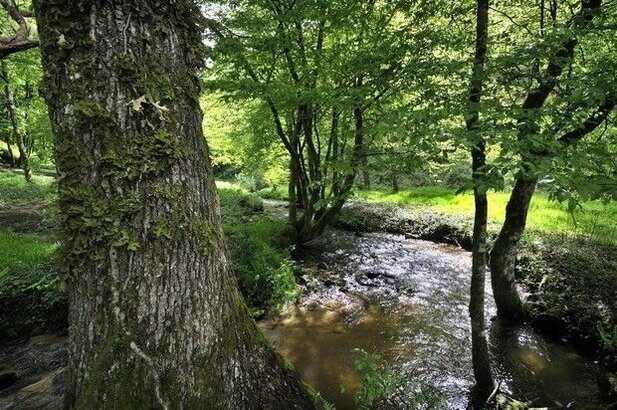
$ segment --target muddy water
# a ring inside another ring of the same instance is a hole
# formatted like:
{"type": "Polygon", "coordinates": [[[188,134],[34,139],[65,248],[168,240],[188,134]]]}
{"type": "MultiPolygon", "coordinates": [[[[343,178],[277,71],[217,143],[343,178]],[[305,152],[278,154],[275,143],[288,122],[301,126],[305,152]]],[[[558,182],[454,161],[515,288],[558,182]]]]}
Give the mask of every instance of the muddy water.
{"type": "MultiPolygon", "coordinates": [[[[463,409],[467,406],[469,390],[473,382],[470,353],[470,331],[467,309],[471,261],[470,254],[453,247],[386,234],[367,234],[359,236],[352,233],[332,230],[312,245],[299,263],[304,273],[305,294],[299,304],[262,323],[263,328],[277,346],[292,362],[303,379],[316,387],[325,398],[341,409],[354,409],[353,393],[359,382],[352,363],[359,358],[356,347],[381,355],[388,365],[401,371],[410,379],[423,382],[440,390],[445,396],[444,408],[463,409]]],[[[570,348],[545,340],[527,326],[507,327],[496,321],[491,321],[488,333],[493,366],[502,391],[518,400],[531,401],[538,406],[591,406],[600,402],[596,382],[596,365],[570,348]]],[[[494,317],[495,311],[487,282],[487,317],[494,317]]]]}

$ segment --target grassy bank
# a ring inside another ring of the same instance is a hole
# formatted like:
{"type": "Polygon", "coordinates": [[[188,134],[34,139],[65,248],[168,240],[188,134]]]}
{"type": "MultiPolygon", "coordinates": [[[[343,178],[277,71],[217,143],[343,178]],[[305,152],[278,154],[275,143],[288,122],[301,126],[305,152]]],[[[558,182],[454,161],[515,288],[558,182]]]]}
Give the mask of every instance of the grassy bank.
{"type": "MultiPolygon", "coordinates": [[[[530,207],[527,225],[531,231],[555,233],[565,233],[575,235],[584,235],[598,242],[610,244],[617,244],[617,202],[606,203],[599,201],[592,201],[583,203],[571,213],[567,205],[549,199],[547,194],[539,192],[534,195],[530,207]]],[[[473,218],[474,208],[473,196],[471,192],[457,194],[454,189],[440,186],[425,186],[397,192],[377,191],[355,191],[353,199],[385,204],[397,205],[409,208],[428,210],[450,216],[458,216],[465,219],[473,218]]],[[[506,207],[509,197],[509,192],[489,192],[489,221],[496,226],[503,223],[506,207]]],[[[259,195],[265,198],[282,200],[287,198],[287,186],[277,186],[259,190],[259,195]]]]}
{"type": "MultiPolygon", "coordinates": [[[[617,203],[604,203],[600,201],[586,202],[573,212],[569,212],[567,205],[549,199],[547,195],[542,193],[537,193],[531,202],[527,225],[531,230],[547,232],[561,232],[588,236],[596,241],[613,244],[617,243],[617,203]]],[[[373,202],[384,203],[412,207],[430,208],[435,211],[450,215],[455,214],[462,214],[473,218],[474,202],[472,193],[456,194],[455,190],[443,187],[429,186],[392,193],[380,191],[356,191],[356,198],[373,202]]],[[[505,210],[510,194],[506,192],[489,192],[489,218],[492,223],[500,224],[504,221],[505,210]]]]}
{"type": "Polygon", "coordinates": [[[56,201],[57,196],[54,177],[39,175],[33,175],[32,183],[27,183],[24,178],[23,174],[18,170],[8,170],[0,169],[0,208],[11,206],[17,206],[34,203],[48,205],[56,201]]]}
{"type": "Polygon", "coordinates": [[[55,272],[53,266],[53,256],[58,246],[50,232],[50,228],[54,223],[52,210],[57,198],[54,179],[47,176],[34,175],[32,183],[26,183],[21,172],[12,170],[0,170],[0,339],[23,337],[53,329],[66,328],[67,306],[66,294],[62,281],[55,272]]]}
{"type": "Polygon", "coordinates": [[[52,265],[53,256],[57,248],[57,244],[49,238],[41,234],[25,234],[12,232],[4,229],[0,232],[0,340],[26,336],[46,331],[66,328],[68,312],[66,294],[62,281],[55,272],[52,265]]]}
{"type": "Polygon", "coordinates": [[[240,289],[253,313],[257,317],[272,309],[277,310],[281,308],[288,302],[297,298],[299,292],[294,275],[288,243],[285,238],[285,220],[265,214],[261,199],[234,185],[217,182],[227,243],[230,255],[231,267],[235,274],[240,289]]]}
{"type": "MultiPolygon", "coordinates": [[[[604,367],[617,371],[617,302],[614,285],[617,281],[617,261],[614,256],[617,252],[616,246],[585,237],[559,232],[530,229],[524,236],[517,260],[517,280],[525,285],[534,326],[553,338],[568,341],[578,346],[589,354],[601,358],[604,367]]],[[[471,250],[472,217],[463,213],[453,213],[439,212],[426,206],[413,207],[357,201],[344,207],[336,223],[341,228],[360,232],[379,231],[402,234],[417,238],[457,245],[471,250]]],[[[499,224],[490,223],[489,234],[494,240],[499,228],[499,224]]]]}

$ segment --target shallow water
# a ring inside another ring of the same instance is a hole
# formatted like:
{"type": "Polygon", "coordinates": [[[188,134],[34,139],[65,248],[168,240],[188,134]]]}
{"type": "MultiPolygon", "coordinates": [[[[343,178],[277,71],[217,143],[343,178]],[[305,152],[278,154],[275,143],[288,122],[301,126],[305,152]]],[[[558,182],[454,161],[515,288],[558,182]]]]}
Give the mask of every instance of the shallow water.
{"type": "MultiPolygon", "coordinates": [[[[381,355],[386,363],[401,371],[410,379],[421,381],[440,390],[445,396],[444,408],[463,409],[467,406],[469,391],[472,383],[470,328],[467,311],[471,255],[454,247],[382,233],[358,235],[338,230],[328,232],[304,253],[299,263],[303,271],[307,290],[301,301],[278,316],[262,322],[262,326],[274,343],[291,361],[302,378],[316,387],[326,399],[341,409],[354,409],[353,393],[358,386],[358,378],[353,369],[353,362],[359,358],[356,347],[381,355]]],[[[596,382],[597,366],[571,348],[544,339],[527,326],[506,327],[494,320],[489,323],[488,335],[493,366],[502,391],[519,400],[530,401],[537,406],[589,406],[600,403],[596,382]]],[[[496,312],[487,282],[487,318],[493,317],[496,312]]]]}

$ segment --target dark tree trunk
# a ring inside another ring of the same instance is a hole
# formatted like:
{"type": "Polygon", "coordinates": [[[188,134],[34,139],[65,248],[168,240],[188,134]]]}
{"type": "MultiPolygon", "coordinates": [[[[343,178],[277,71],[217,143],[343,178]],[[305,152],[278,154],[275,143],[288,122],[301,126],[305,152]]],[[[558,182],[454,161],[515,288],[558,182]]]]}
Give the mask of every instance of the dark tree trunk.
{"type": "Polygon", "coordinates": [[[398,193],[400,189],[399,185],[398,176],[396,173],[394,173],[391,178],[392,185],[392,189],[393,193],[398,193]]]}
{"type": "MultiPolygon", "coordinates": [[[[17,116],[15,100],[14,94],[10,84],[10,77],[5,62],[2,62],[2,75],[5,80],[4,90],[6,102],[6,108],[11,124],[13,136],[16,142],[20,156],[19,163],[24,173],[24,176],[27,182],[31,182],[32,178],[32,172],[30,164],[30,151],[26,145],[24,136],[19,128],[19,122],[17,116]]],[[[12,151],[9,146],[10,153],[12,158],[12,151]]]]}
{"type": "Polygon", "coordinates": [[[488,205],[486,190],[482,185],[484,168],[486,164],[485,143],[483,138],[479,132],[479,105],[482,95],[483,75],[487,52],[489,0],[477,0],[477,14],[476,18],[477,30],[476,46],[471,81],[469,97],[469,111],[466,126],[473,143],[472,152],[472,175],[474,183],[474,193],[475,211],[472,243],[472,269],[469,310],[470,314],[472,331],[472,360],[474,375],[476,382],[473,398],[475,408],[481,408],[490,395],[494,385],[491,369],[485,330],[486,326],[484,309],[485,305],[485,282],[487,262],[487,227],[488,205]]]}
{"type": "Polygon", "coordinates": [[[196,23],[200,13],[192,1],[124,0],[101,2],[66,0],[39,0],[36,5],[45,75],[42,91],[49,105],[55,140],[62,222],[62,261],[66,268],[70,308],[70,342],[67,408],[315,408],[303,386],[290,369],[286,368],[250,318],[227,264],[216,189],[202,129],[197,71],[202,66],[201,30],[196,23]]]}
{"type": "Polygon", "coordinates": [[[520,240],[524,232],[530,203],[537,183],[537,178],[519,177],[516,182],[507,205],[505,220],[501,230],[490,254],[490,260],[492,287],[495,300],[499,314],[505,318],[517,321],[526,317],[521,298],[516,287],[515,278],[515,262],[520,240]]]}
{"type": "Polygon", "coordinates": [[[11,168],[14,168],[16,165],[15,157],[13,152],[12,145],[11,147],[12,141],[11,139],[7,134],[6,139],[7,149],[9,164],[11,168]]]}
{"type": "MultiPolygon", "coordinates": [[[[490,262],[493,293],[499,314],[504,318],[515,321],[525,320],[527,314],[515,285],[515,261],[520,240],[524,232],[529,207],[537,182],[537,176],[530,175],[527,169],[524,174],[518,177],[506,208],[506,216],[503,226],[490,254],[490,262]]],[[[565,38],[561,45],[549,59],[543,78],[538,85],[529,91],[522,105],[522,114],[518,121],[518,138],[522,142],[537,132],[537,126],[533,117],[543,106],[557,85],[565,68],[573,59],[575,49],[579,42],[579,38],[573,35],[565,38]]],[[[586,0],[581,2],[581,7],[569,22],[569,28],[586,30],[602,6],[603,0],[586,0]]],[[[577,139],[592,131],[599,124],[597,120],[612,110],[612,102],[608,101],[610,109],[600,116],[585,123],[582,128],[573,132],[577,139]]],[[[521,152],[524,168],[533,168],[538,158],[549,153],[521,152]]],[[[557,10],[551,1],[551,19],[556,18],[557,10]]],[[[561,138],[568,139],[569,134],[561,138]]],[[[567,146],[567,141],[563,141],[567,146]]]]}

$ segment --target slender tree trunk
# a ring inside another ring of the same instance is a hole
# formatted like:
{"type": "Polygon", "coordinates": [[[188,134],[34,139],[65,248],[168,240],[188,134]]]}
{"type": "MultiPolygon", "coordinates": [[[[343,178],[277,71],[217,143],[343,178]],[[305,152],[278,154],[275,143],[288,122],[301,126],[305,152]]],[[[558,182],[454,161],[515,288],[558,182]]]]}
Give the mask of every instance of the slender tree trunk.
{"type": "Polygon", "coordinates": [[[297,194],[296,185],[297,187],[296,179],[297,179],[295,170],[294,161],[293,159],[290,159],[289,170],[289,175],[290,175],[288,187],[288,198],[289,196],[288,205],[288,221],[290,226],[295,230],[295,226],[297,219],[297,194]]]}
{"type": "Polygon", "coordinates": [[[529,207],[537,182],[537,178],[519,177],[516,182],[507,205],[505,220],[501,230],[490,254],[491,277],[493,293],[499,314],[508,319],[516,321],[523,320],[526,316],[521,298],[516,287],[515,278],[515,262],[519,244],[525,229],[529,207]]]}
{"type": "Polygon", "coordinates": [[[19,163],[24,173],[24,176],[27,182],[31,182],[32,178],[32,172],[30,164],[30,151],[27,146],[23,135],[19,128],[19,124],[17,116],[15,100],[13,90],[10,85],[10,79],[8,71],[6,67],[6,63],[2,60],[2,75],[5,80],[4,90],[6,102],[6,106],[12,128],[13,135],[18,147],[18,151],[20,155],[19,163]]]}
{"type": "Polygon", "coordinates": [[[362,189],[365,190],[370,190],[371,188],[370,174],[368,168],[368,159],[365,155],[362,159],[362,189]]]}
{"type": "MultiPolygon", "coordinates": [[[[525,229],[529,206],[537,183],[537,177],[526,174],[517,178],[515,185],[506,208],[506,217],[501,230],[490,254],[490,261],[492,285],[495,300],[500,316],[515,321],[524,320],[527,315],[516,287],[515,278],[515,261],[520,241],[525,229]]],[[[573,35],[565,38],[561,45],[550,58],[545,70],[544,79],[534,88],[529,91],[522,105],[522,116],[518,119],[519,127],[519,140],[523,141],[536,133],[536,125],[532,114],[542,108],[557,85],[565,68],[574,56],[574,51],[580,40],[577,36],[573,35]]],[[[602,6],[603,0],[587,0],[580,2],[581,7],[568,23],[571,29],[588,29],[593,19],[602,6]]],[[[583,126],[582,131],[583,136],[592,131],[598,124],[599,117],[583,126]]],[[[526,153],[521,153],[524,164],[529,168],[534,162],[534,158],[527,158],[526,153]]],[[[551,1],[551,18],[554,22],[557,13],[556,2],[551,1]]],[[[580,133],[577,129],[575,134],[580,133]]]]}
{"type": "Polygon", "coordinates": [[[236,409],[259,408],[315,408],[300,381],[281,361],[250,317],[226,262],[217,194],[202,130],[197,71],[202,65],[201,31],[196,23],[200,12],[192,1],[122,0],[107,3],[78,0],[38,0],[36,7],[45,75],[42,90],[48,104],[54,133],[62,220],[62,261],[67,270],[70,327],[69,374],[66,402],[67,408],[217,408],[236,409]]]}
{"type": "Polygon", "coordinates": [[[398,176],[396,173],[393,173],[391,178],[392,186],[392,190],[394,193],[398,193],[400,189],[399,185],[398,176]]]}
{"type": "Polygon", "coordinates": [[[15,157],[13,151],[11,144],[12,144],[12,140],[7,133],[6,140],[7,148],[9,159],[9,163],[11,168],[14,168],[16,165],[15,157]]]}
{"type": "Polygon", "coordinates": [[[477,32],[476,45],[469,97],[469,111],[466,126],[473,142],[472,153],[472,173],[474,184],[474,193],[475,211],[472,244],[472,269],[469,310],[470,314],[472,331],[472,358],[474,375],[476,382],[474,398],[474,408],[480,408],[490,395],[494,385],[490,363],[485,329],[486,327],[484,310],[485,304],[485,282],[487,262],[487,226],[488,204],[486,188],[482,186],[484,168],[486,164],[485,145],[484,139],[479,133],[479,105],[482,95],[484,68],[487,53],[489,0],[477,0],[477,32]]]}
{"type": "MultiPolygon", "coordinates": [[[[484,310],[485,306],[485,285],[487,261],[487,226],[488,202],[486,193],[475,187],[474,191],[475,209],[472,251],[472,272],[469,307],[472,330],[472,357],[474,376],[476,381],[475,392],[475,400],[480,403],[484,403],[490,394],[494,386],[486,335],[486,322],[484,310]]],[[[473,156],[474,181],[479,182],[478,170],[484,166],[485,157],[483,144],[479,144],[473,149],[472,158],[473,156]]]]}

